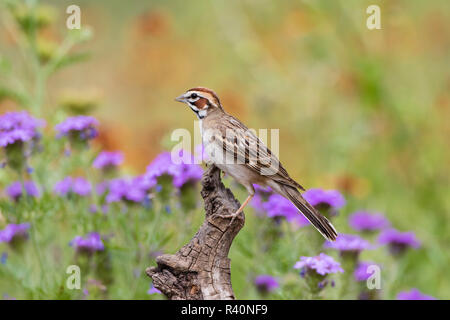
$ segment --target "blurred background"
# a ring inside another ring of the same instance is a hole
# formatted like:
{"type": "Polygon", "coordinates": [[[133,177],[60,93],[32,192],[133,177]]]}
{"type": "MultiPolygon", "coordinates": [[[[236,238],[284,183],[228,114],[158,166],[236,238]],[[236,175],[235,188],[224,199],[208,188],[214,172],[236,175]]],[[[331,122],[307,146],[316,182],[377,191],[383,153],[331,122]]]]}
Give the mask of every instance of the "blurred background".
{"type": "MultiPolygon", "coordinates": [[[[307,188],[337,189],[346,195],[348,203],[335,222],[338,229],[346,231],[346,216],[357,209],[381,211],[399,230],[412,230],[422,242],[425,249],[413,253],[406,264],[399,288],[405,283],[439,298],[450,298],[450,251],[449,143],[450,135],[450,3],[444,0],[428,1],[413,0],[383,1],[349,0],[343,1],[281,1],[267,0],[219,1],[159,1],[79,0],[82,28],[89,26],[93,38],[75,48],[83,63],[68,67],[50,78],[40,117],[48,117],[62,108],[85,108],[101,122],[100,133],[94,144],[106,150],[123,150],[125,157],[124,170],[131,173],[140,173],[156,155],[171,146],[170,135],[175,128],[186,128],[193,133],[195,116],[185,105],[174,102],[175,97],[192,87],[205,86],[217,91],[225,109],[252,128],[280,129],[280,159],[293,177],[307,188]],[[366,7],[375,3],[381,7],[381,30],[368,30],[366,7]]],[[[41,32],[42,53],[52,54],[52,44],[60,42],[67,31],[65,10],[73,1],[41,1],[53,23],[41,32]]],[[[0,28],[0,54],[11,60],[16,72],[26,73],[15,47],[15,40],[5,28],[0,28]]],[[[257,297],[246,291],[243,273],[247,265],[237,263],[233,272],[233,284],[239,298],[257,297]]],[[[14,99],[1,99],[0,113],[19,108],[14,99]]],[[[231,257],[234,262],[243,255],[239,241],[240,234],[231,257]]]]}

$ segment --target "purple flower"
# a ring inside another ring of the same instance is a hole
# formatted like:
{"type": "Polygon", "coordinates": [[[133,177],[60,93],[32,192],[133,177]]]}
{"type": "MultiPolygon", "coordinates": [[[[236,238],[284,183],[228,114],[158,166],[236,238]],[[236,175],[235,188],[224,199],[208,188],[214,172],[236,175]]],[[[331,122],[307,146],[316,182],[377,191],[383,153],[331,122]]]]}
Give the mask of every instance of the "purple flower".
{"type": "Polygon", "coordinates": [[[35,146],[40,137],[40,135],[37,129],[45,125],[45,121],[34,118],[24,111],[20,112],[10,112],[0,116],[0,147],[3,147],[5,152],[5,162],[0,165],[2,166],[7,165],[17,172],[22,172],[27,166],[27,158],[35,148],[35,146]]]}
{"type": "Polygon", "coordinates": [[[162,176],[164,174],[171,174],[171,170],[173,166],[173,164],[171,160],[171,156],[169,152],[164,152],[160,154],[147,166],[146,171],[146,177],[149,178],[154,178],[162,176]]]}
{"type": "Polygon", "coordinates": [[[86,196],[90,194],[92,190],[91,184],[84,177],[80,177],[73,178],[69,176],[56,183],[54,187],[54,192],[62,196],[66,195],[67,193],[72,192],[81,196],[86,196]]]}
{"type": "Polygon", "coordinates": [[[153,182],[146,180],[143,176],[139,176],[131,179],[120,178],[109,181],[108,189],[108,193],[106,197],[107,203],[118,202],[120,201],[143,202],[147,196],[149,189],[154,186],[153,182]]]}
{"type": "MultiPolygon", "coordinates": [[[[8,195],[11,199],[16,201],[17,200],[22,196],[22,186],[20,182],[16,181],[7,187],[6,191],[8,195]]],[[[33,181],[25,181],[24,184],[24,188],[27,194],[28,195],[32,197],[39,197],[40,193],[37,187],[34,183],[33,181]]]]}
{"type": "Polygon", "coordinates": [[[85,179],[81,177],[78,177],[73,179],[72,188],[72,192],[81,196],[86,196],[90,194],[92,190],[90,182],[85,179]]]}
{"type": "Polygon", "coordinates": [[[178,159],[181,163],[176,163],[172,159],[170,152],[164,152],[157,156],[151,164],[146,167],[145,179],[153,184],[160,177],[164,175],[172,176],[172,183],[175,188],[180,188],[189,182],[195,182],[200,180],[203,174],[203,169],[198,165],[194,163],[194,157],[181,149],[179,153],[180,158],[178,159]]]}
{"type": "Polygon", "coordinates": [[[303,197],[314,207],[322,207],[329,208],[338,209],[344,206],[346,202],[344,198],[341,193],[336,190],[311,189],[310,189],[303,193],[303,197]]]}
{"type": "Polygon", "coordinates": [[[393,254],[400,254],[404,252],[407,248],[411,247],[416,249],[420,247],[420,243],[413,232],[401,232],[393,228],[385,230],[379,235],[378,240],[379,244],[387,244],[393,254]]]}
{"type": "Polygon", "coordinates": [[[185,164],[181,166],[180,166],[175,176],[173,176],[173,183],[174,187],[179,188],[191,182],[195,182],[201,180],[203,174],[203,170],[200,166],[193,164],[185,164]]]}
{"type": "Polygon", "coordinates": [[[85,237],[77,236],[69,243],[69,245],[75,247],[75,249],[79,252],[83,252],[92,253],[96,251],[103,251],[105,247],[104,246],[103,242],[102,242],[100,234],[96,232],[92,232],[88,234],[85,237]]]}
{"type": "Polygon", "coordinates": [[[352,228],[358,231],[373,231],[382,229],[388,227],[390,224],[388,220],[380,213],[376,213],[372,214],[365,211],[358,211],[354,213],[349,217],[349,223],[352,228]]]}
{"type": "Polygon", "coordinates": [[[152,284],[150,288],[147,292],[147,294],[151,295],[152,294],[162,294],[162,292],[156,288],[155,288],[152,284]]]}
{"type": "Polygon", "coordinates": [[[327,248],[332,248],[338,250],[342,252],[354,252],[358,253],[363,250],[368,249],[372,249],[373,247],[370,242],[364,239],[357,235],[347,234],[339,234],[337,238],[334,242],[327,241],[324,246],[327,248]]]}
{"type": "Polygon", "coordinates": [[[418,289],[414,288],[409,291],[404,291],[400,292],[397,296],[397,300],[435,300],[437,299],[431,296],[427,295],[426,295],[420,292],[418,289]]]}
{"type": "Polygon", "coordinates": [[[25,142],[29,141],[34,138],[39,136],[37,129],[41,127],[45,126],[45,121],[35,118],[31,116],[25,111],[19,112],[8,112],[1,116],[0,117],[0,147],[5,147],[18,141],[25,142]]]}
{"type": "Polygon", "coordinates": [[[109,181],[104,181],[97,184],[95,188],[98,195],[103,195],[108,189],[109,185],[109,181]]]}
{"type": "Polygon", "coordinates": [[[369,267],[377,264],[373,263],[374,262],[359,262],[354,272],[354,276],[357,282],[358,281],[366,281],[373,273],[374,272],[369,272],[369,267]]]}
{"type": "Polygon", "coordinates": [[[339,262],[337,262],[331,257],[321,252],[318,256],[312,257],[308,257],[302,256],[298,262],[294,266],[295,269],[302,269],[303,272],[312,271],[320,275],[324,276],[328,274],[332,274],[345,271],[341,267],[339,262]]]}
{"type": "Polygon", "coordinates": [[[268,201],[269,197],[272,193],[272,191],[270,187],[265,188],[261,187],[258,185],[254,185],[255,190],[255,194],[250,203],[250,204],[258,213],[262,213],[265,212],[264,203],[268,201]]]}
{"type": "Polygon", "coordinates": [[[255,285],[260,292],[262,293],[266,293],[271,292],[278,288],[279,284],[277,279],[269,275],[258,275],[255,279],[254,281],[255,285]]]}
{"type": "Polygon", "coordinates": [[[71,189],[72,185],[72,181],[73,181],[72,177],[69,176],[56,183],[53,190],[54,190],[54,192],[60,195],[64,195],[68,193],[71,189]]]}
{"type": "Polygon", "coordinates": [[[107,187],[109,191],[107,195],[106,200],[108,203],[117,202],[121,201],[128,188],[128,184],[126,180],[121,178],[117,178],[110,181],[109,182],[108,187],[107,187]]]}
{"type": "Polygon", "coordinates": [[[58,132],[58,137],[64,136],[68,136],[75,139],[87,140],[92,139],[96,137],[98,133],[96,127],[100,124],[96,119],[90,116],[78,115],[80,116],[69,117],[61,123],[55,126],[55,128],[58,132]]]}
{"type": "Polygon", "coordinates": [[[148,193],[148,190],[154,185],[147,183],[147,181],[141,176],[139,176],[134,178],[130,181],[128,190],[124,193],[124,198],[129,201],[136,202],[143,202],[146,197],[148,193]]]}
{"type": "Polygon", "coordinates": [[[28,229],[30,228],[30,224],[28,223],[24,223],[20,224],[9,224],[2,230],[0,230],[0,243],[2,242],[6,242],[10,243],[17,239],[22,239],[27,238],[28,234],[28,229]]]}
{"type": "Polygon", "coordinates": [[[93,167],[98,168],[96,169],[111,168],[116,167],[123,163],[123,158],[124,158],[122,153],[120,152],[114,152],[102,151],[96,158],[93,163],[93,167]]]}
{"type": "Polygon", "coordinates": [[[268,217],[273,218],[278,218],[283,217],[289,222],[295,222],[297,225],[302,226],[309,224],[309,222],[298,210],[290,201],[278,194],[274,194],[269,197],[268,201],[262,204],[262,206],[266,212],[268,217]]]}

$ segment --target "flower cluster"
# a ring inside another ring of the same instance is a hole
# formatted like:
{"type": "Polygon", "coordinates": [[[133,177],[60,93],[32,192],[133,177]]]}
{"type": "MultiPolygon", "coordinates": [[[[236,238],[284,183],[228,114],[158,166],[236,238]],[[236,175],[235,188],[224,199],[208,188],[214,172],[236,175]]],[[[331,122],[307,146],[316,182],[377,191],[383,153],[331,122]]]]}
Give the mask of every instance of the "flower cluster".
{"type": "Polygon", "coordinates": [[[338,209],[344,206],[346,202],[345,199],[339,191],[335,190],[326,190],[315,188],[317,189],[309,189],[303,193],[303,197],[313,206],[317,208],[330,209],[328,208],[338,209]]]}
{"type": "MultiPolygon", "coordinates": [[[[338,273],[343,273],[344,271],[341,266],[339,262],[335,261],[332,257],[325,254],[325,253],[321,253],[317,256],[311,257],[302,256],[299,261],[295,262],[294,269],[300,269],[300,275],[305,279],[311,293],[315,297],[328,285],[329,281],[327,277],[328,275],[338,273]]],[[[334,281],[331,281],[331,286],[334,286],[334,281]]]]}
{"type": "Polygon", "coordinates": [[[317,256],[311,257],[302,256],[298,262],[294,265],[294,269],[300,269],[302,276],[305,276],[308,272],[312,272],[324,276],[328,274],[332,274],[345,271],[341,267],[339,262],[335,261],[332,257],[325,254],[326,253],[321,253],[317,256]]]}
{"type": "Polygon", "coordinates": [[[358,299],[363,300],[379,300],[380,296],[380,291],[377,286],[369,288],[367,282],[371,276],[375,276],[369,281],[376,281],[372,284],[376,286],[378,280],[376,272],[381,269],[380,266],[372,262],[363,261],[365,262],[359,262],[354,269],[353,276],[355,280],[359,283],[359,290],[358,299]]]}
{"type": "Polygon", "coordinates": [[[55,126],[55,129],[58,133],[57,137],[67,136],[71,142],[78,143],[86,141],[94,138],[99,134],[96,128],[99,124],[97,120],[90,116],[78,115],[80,116],[69,117],[61,123],[55,126]]]}
{"type": "Polygon", "coordinates": [[[172,158],[171,153],[167,152],[162,153],[154,159],[154,160],[151,164],[147,166],[146,172],[144,176],[148,183],[155,183],[159,177],[166,175],[171,177],[173,186],[179,188],[190,182],[200,181],[204,170],[198,165],[194,164],[194,159],[192,155],[188,155],[186,151],[181,150],[179,156],[180,154],[179,162],[175,163],[172,158]],[[187,157],[188,161],[182,161],[183,157],[187,157]]]}
{"type": "Polygon", "coordinates": [[[378,240],[379,243],[388,245],[390,250],[392,254],[396,255],[404,253],[407,249],[411,247],[416,249],[420,247],[420,243],[413,232],[401,232],[393,228],[385,230],[379,235],[378,240]]]}
{"type": "Polygon", "coordinates": [[[415,288],[414,288],[409,291],[404,291],[400,292],[397,296],[397,300],[435,300],[437,299],[429,295],[424,294],[417,289],[415,288]]]}
{"type": "Polygon", "coordinates": [[[28,229],[30,228],[30,224],[28,223],[24,223],[20,224],[9,224],[2,230],[0,230],[0,243],[3,242],[11,243],[19,239],[24,239],[28,237],[28,229]]]}
{"type": "Polygon", "coordinates": [[[89,181],[82,177],[76,177],[74,178],[69,176],[56,183],[54,187],[54,192],[62,196],[63,196],[69,193],[73,193],[82,196],[87,196],[91,193],[92,189],[91,185],[89,181]]]}
{"type": "Polygon", "coordinates": [[[35,142],[41,138],[37,128],[43,127],[46,123],[42,120],[30,116],[27,112],[23,111],[21,112],[10,112],[6,113],[0,117],[0,147],[5,148],[6,162],[12,169],[20,172],[26,167],[26,160],[33,150],[35,142]]]}
{"type": "Polygon", "coordinates": [[[324,246],[327,248],[332,248],[337,250],[344,254],[348,253],[357,255],[362,251],[368,249],[372,249],[373,247],[370,242],[364,239],[357,235],[349,234],[339,234],[337,238],[334,242],[327,241],[324,246]]]}
{"type": "Polygon", "coordinates": [[[349,225],[354,229],[358,231],[374,231],[386,228],[390,225],[389,221],[380,213],[371,214],[371,213],[364,211],[358,211],[349,216],[349,225]]]}
{"type": "Polygon", "coordinates": [[[273,218],[279,218],[283,217],[289,222],[295,222],[297,225],[302,226],[309,224],[309,222],[298,210],[289,200],[277,194],[269,195],[268,201],[263,203],[262,206],[265,210],[268,217],[273,218]]]}
{"type": "Polygon", "coordinates": [[[105,248],[103,242],[102,242],[100,234],[96,232],[91,232],[84,237],[80,236],[77,236],[68,244],[73,247],[77,250],[77,252],[93,253],[97,251],[103,251],[105,248]]]}
{"type": "Polygon", "coordinates": [[[135,202],[139,203],[145,200],[150,188],[154,187],[154,181],[150,181],[141,176],[129,179],[121,178],[114,179],[108,182],[101,184],[97,191],[101,194],[107,190],[106,201],[108,203],[124,201],[128,201],[135,202]]]}
{"type": "Polygon", "coordinates": [[[5,147],[12,144],[19,142],[26,142],[31,140],[39,136],[37,129],[45,125],[45,121],[33,117],[24,111],[20,112],[8,112],[1,116],[0,117],[0,147],[5,147]]]}
{"type": "Polygon", "coordinates": [[[255,277],[254,282],[255,285],[259,292],[263,294],[266,294],[275,290],[279,287],[279,283],[277,279],[269,275],[259,275],[255,277]]]}
{"type": "MultiPolygon", "coordinates": [[[[7,194],[12,200],[17,201],[22,195],[22,185],[20,181],[16,181],[7,187],[6,192],[7,194]]],[[[36,184],[32,181],[25,181],[23,184],[23,188],[28,196],[33,197],[39,197],[40,195],[39,189],[37,188],[36,184]]]]}
{"type": "Polygon", "coordinates": [[[370,271],[370,267],[376,265],[375,263],[371,262],[363,261],[365,262],[359,262],[354,272],[354,276],[356,281],[366,281],[372,274],[373,273],[368,271],[370,271]]]}
{"type": "Polygon", "coordinates": [[[114,152],[102,151],[96,158],[93,163],[94,168],[107,170],[118,166],[122,163],[124,158],[122,153],[120,152],[114,152]]]}
{"type": "MultiPolygon", "coordinates": [[[[299,226],[304,226],[310,224],[310,223],[289,200],[278,194],[274,194],[271,188],[264,188],[254,184],[255,191],[255,195],[250,203],[257,213],[274,219],[278,222],[280,218],[286,219],[286,221],[291,222],[299,226]]],[[[311,189],[303,193],[304,198],[312,205],[318,209],[333,209],[329,211],[334,214],[336,210],[345,205],[345,199],[337,190],[311,189]]]]}
{"type": "Polygon", "coordinates": [[[255,190],[255,194],[250,203],[251,206],[255,209],[258,214],[265,213],[264,203],[268,201],[269,198],[273,193],[270,187],[265,188],[261,187],[258,185],[253,185],[255,190]]]}

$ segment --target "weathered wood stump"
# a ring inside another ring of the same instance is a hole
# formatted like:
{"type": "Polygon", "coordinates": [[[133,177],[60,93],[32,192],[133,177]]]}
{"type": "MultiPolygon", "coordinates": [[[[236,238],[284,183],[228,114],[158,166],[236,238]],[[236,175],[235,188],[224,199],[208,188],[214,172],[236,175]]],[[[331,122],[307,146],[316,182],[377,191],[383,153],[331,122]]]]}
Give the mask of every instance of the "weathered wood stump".
{"type": "Polygon", "coordinates": [[[205,220],[190,242],[173,255],[166,254],[156,257],[157,267],[149,267],[146,271],[147,275],[152,278],[154,287],[158,289],[170,299],[175,300],[186,299],[190,300],[215,299],[226,300],[235,298],[232,290],[230,260],[228,256],[230,247],[235,237],[243,226],[245,221],[244,214],[240,213],[234,220],[229,216],[238,210],[240,205],[230,190],[225,187],[222,182],[219,169],[212,164],[203,174],[201,195],[204,201],[205,213],[205,220]]]}

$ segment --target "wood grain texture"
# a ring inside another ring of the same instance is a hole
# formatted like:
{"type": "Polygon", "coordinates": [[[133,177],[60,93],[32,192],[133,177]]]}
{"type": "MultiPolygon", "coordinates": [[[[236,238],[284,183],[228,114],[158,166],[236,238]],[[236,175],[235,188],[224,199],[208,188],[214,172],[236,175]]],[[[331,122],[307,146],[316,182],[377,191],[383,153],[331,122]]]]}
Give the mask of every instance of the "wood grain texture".
{"type": "Polygon", "coordinates": [[[154,287],[158,289],[170,299],[175,300],[185,299],[190,300],[224,300],[235,299],[231,283],[231,275],[230,260],[228,256],[229,250],[236,235],[244,225],[245,218],[243,213],[239,214],[236,219],[232,220],[231,215],[241,206],[229,189],[225,188],[220,177],[220,170],[214,166],[210,166],[205,172],[202,179],[202,187],[201,195],[204,201],[205,215],[205,220],[190,242],[173,255],[166,254],[156,257],[157,267],[149,267],[146,271],[147,275],[152,278],[154,287]]]}

